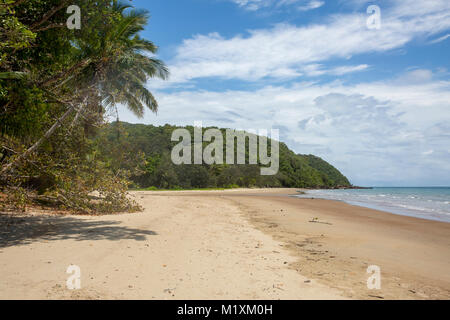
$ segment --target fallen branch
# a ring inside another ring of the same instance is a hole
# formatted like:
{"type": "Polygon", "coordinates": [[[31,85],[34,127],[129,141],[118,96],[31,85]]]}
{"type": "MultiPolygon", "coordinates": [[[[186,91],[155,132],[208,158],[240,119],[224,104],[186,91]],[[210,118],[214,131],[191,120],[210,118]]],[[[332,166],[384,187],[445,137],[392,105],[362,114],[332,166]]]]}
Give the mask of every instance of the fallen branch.
{"type": "Polygon", "coordinates": [[[8,171],[12,169],[21,161],[25,159],[32,153],[36,150],[61,126],[63,121],[70,115],[75,108],[74,104],[70,104],[70,106],[64,114],[59,118],[57,120],[47,132],[34,144],[23,153],[12,161],[4,166],[1,171],[0,175],[5,175],[8,171]]]}

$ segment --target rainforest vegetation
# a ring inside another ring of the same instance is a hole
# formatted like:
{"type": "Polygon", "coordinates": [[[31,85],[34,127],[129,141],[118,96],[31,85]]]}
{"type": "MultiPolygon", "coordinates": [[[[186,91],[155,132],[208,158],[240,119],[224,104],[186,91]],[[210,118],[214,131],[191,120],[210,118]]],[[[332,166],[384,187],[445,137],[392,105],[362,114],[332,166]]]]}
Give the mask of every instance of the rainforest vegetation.
{"type": "Polygon", "coordinates": [[[128,186],[127,172],[113,172],[98,152],[98,146],[92,139],[105,124],[106,116],[115,112],[118,105],[127,108],[140,117],[146,108],[156,112],[158,104],[145,85],[150,78],[168,78],[168,71],[163,62],[153,58],[157,50],[157,46],[139,35],[148,22],[149,16],[147,12],[133,8],[129,3],[106,0],[0,0],[0,184],[3,191],[2,204],[23,207],[30,201],[38,200],[85,212],[132,210],[136,206],[125,197],[128,186]],[[72,6],[79,7],[79,28],[69,28],[69,21],[78,18],[67,13],[72,6]],[[91,193],[99,192],[98,201],[91,201],[91,193]]]}
{"type": "MultiPolygon", "coordinates": [[[[190,164],[174,165],[171,159],[171,151],[178,142],[171,141],[172,132],[180,127],[168,125],[158,127],[150,125],[115,122],[108,125],[96,138],[104,142],[100,144],[101,153],[110,161],[110,165],[115,171],[124,170],[129,172],[133,188],[155,188],[169,189],[250,187],[283,187],[306,188],[326,188],[347,187],[351,184],[337,169],[320,158],[312,155],[304,155],[296,154],[281,142],[279,148],[279,169],[278,174],[271,176],[265,176],[260,174],[260,165],[238,165],[218,164],[188,165],[190,164]]],[[[189,125],[186,129],[193,135],[194,128],[189,125]]],[[[246,163],[248,163],[248,140],[246,150],[246,163]]],[[[225,129],[220,129],[225,138],[225,129]]],[[[224,145],[223,154],[227,153],[224,145]]],[[[204,132],[209,128],[203,128],[204,132]]],[[[234,148],[235,154],[238,148],[234,148]]]]}

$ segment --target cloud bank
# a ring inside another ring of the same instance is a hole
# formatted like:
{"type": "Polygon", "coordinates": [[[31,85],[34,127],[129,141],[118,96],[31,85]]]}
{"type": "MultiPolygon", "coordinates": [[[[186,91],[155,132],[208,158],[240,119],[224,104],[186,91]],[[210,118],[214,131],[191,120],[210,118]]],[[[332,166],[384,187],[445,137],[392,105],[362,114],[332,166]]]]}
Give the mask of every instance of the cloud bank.
{"type": "MultiPolygon", "coordinates": [[[[301,77],[329,74],[340,75],[366,69],[368,64],[354,65],[349,61],[353,56],[371,53],[381,53],[401,48],[413,40],[431,37],[450,28],[450,1],[433,0],[429,1],[417,1],[404,0],[394,1],[395,6],[382,10],[382,26],[379,30],[367,29],[367,12],[333,15],[328,17],[324,23],[302,26],[287,24],[278,24],[268,29],[249,30],[246,34],[226,38],[217,33],[198,35],[186,40],[177,48],[176,53],[170,64],[172,83],[184,83],[193,79],[206,78],[236,79],[246,81],[257,81],[263,79],[293,79],[301,77]],[[331,68],[323,66],[331,60],[342,65],[331,68]]],[[[261,5],[267,1],[236,0],[245,6],[255,2],[261,5]]]]}
{"type": "MultiPolygon", "coordinates": [[[[444,67],[418,68],[413,66],[402,74],[378,81],[362,80],[347,83],[334,78],[346,75],[370,72],[374,68],[370,60],[354,62],[354,57],[375,53],[379,54],[401,49],[414,42],[424,45],[446,41],[450,27],[450,0],[413,1],[409,0],[382,1],[382,21],[380,30],[369,30],[366,25],[367,15],[365,10],[329,16],[319,23],[306,25],[278,24],[265,29],[250,30],[228,38],[216,33],[197,35],[183,41],[177,48],[170,62],[171,80],[166,83],[153,81],[149,84],[160,104],[158,116],[146,114],[144,123],[190,125],[201,119],[205,125],[243,129],[280,128],[281,140],[298,153],[310,153],[318,155],[335,165],[357,185],[450,185],[450,83],[448,71],[444,67]],[[232,81],[242,85],[242,89],[217,88],[213,90],[202,87],[199,81],[207,79],[232,81]]],[[[276,4],[272,0],[232,0],[241,6],[253,11],[276,4]]],[[[316,1],[286,1],[278,1],[278,6],[307,5],[316,1]]],[[[132,122],[143,122],[123,111],[120,119],[132,122]]],[[[363,9],[369,2],[360,0],[344,1],[363,9]]]]}

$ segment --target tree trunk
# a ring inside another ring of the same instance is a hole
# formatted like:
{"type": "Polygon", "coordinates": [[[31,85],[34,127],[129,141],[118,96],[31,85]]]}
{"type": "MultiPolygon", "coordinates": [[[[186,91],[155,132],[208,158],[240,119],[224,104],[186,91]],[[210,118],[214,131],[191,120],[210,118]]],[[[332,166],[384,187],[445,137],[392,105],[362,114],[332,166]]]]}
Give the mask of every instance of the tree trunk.
{"type": "Polygon", "coordinates": [[[25,159],[33,152],[39,148],[41,144],[47,140],[62,124],[62,123],[70,114],[75,108],[75,107],[72,103],[69,108],[52,126],[41,138],[23,153],[18,157],[8,164],[3,167],[0,173],[0,176],[6,174],[9,170],[13,169],[16,164],[25,159]]]}
{"type": "Polygon", "coordinates": [[[84,109],[88,103],[88,101],[87,103],[89,97],[87,94],[86,96],[81,104],[78,108],[77,112],[70,126],[70,130],[75,126],[84,109]]]}

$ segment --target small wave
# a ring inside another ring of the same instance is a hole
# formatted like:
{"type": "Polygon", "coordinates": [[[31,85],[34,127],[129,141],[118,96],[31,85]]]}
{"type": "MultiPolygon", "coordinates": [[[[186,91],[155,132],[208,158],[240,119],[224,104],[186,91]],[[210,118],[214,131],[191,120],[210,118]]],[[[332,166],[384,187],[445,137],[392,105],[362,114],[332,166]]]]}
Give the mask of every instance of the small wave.
{"type": "Polygon", "coordinates": [[[397,206],[407,209],[421,211],[435,211],[434,209],[421,207],[414,206],[401,204],[398,204],[397,206]]]}
{"type": "Polygon", "coordinates": [[[340,191],[332,191],[320,190],[308,192],[302,197],[315,197],[340,201],[344,201],[351,204],[390,212],[398,214],[420,217],[427,219],[445,221],[450,222],[450,194],[433,189],[422,194],[418,192],[412,192],[408,189],[385,190],[384,191],[373,189],[372,190],[340,191]]]}

